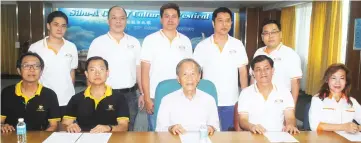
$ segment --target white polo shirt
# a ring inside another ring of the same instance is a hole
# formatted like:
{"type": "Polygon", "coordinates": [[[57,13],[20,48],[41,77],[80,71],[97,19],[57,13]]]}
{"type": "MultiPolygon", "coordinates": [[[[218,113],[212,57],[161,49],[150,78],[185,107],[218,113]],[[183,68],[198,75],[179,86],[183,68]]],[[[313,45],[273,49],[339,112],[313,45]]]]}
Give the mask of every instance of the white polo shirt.
{"type": "MultiPolygon", "coordinates": [[[[298,79],[302,78],[302,76],[301,61],[299,56],[294,50],[289,47],[286,46],[281,43],[280,46],[269,54],[264,51],[266,51],[266,47],[259,48],[255,53],[254,56],[255,57],[259,55],[266,55],[272,59],[273,59],[274,63],[274,69],[275,69],[272,81],[274,83],[277,85],[281,85],[286,87],[290,92],[291,90],[291,79],[298,79]]],[[[251,68],[250,69],[250,74],[254,73],[253,72],[251,68]]]]}
{"type": "Polygon", "coordinates": [[[281,87],[273,85],[273,89],[269,95],[266,101],[262,95],[257,88],[256,84],[252,84],[252,85],[242,90],[239,98],[238,105],[238,111],[241,115],[245,113],[248,114],[249,122],[253,124],[259,124],[263,126],[267,131],[282,131],[284,120],[285,119],[284,112],[286,110],[294,109],[294,101],[289,90],[281,86],[281,87]]]}
{"type": "Polygon", "coordinates": [[[214,98],[206,93],[200,90],[196,89],[196,94],[191,101],[185,96],[182,88],[165,96],[161,101],[160,107],[158,112],[157,121],[156,131],[167,131],[170,126],[177,124],[181,124],[183,128],[187,131],[199,131],[199,127],[203,124],[213,126],[218,131],[220,130],[219,125],[219,120],[217,106],[214,98]]]}
{"type": "Polygon", "coordinates": [[[140,58],[142,62],[150,63],[150,71],[149,75],[150,79],[150,98],[155,98],[155,90],[158,83],[164,80],[177,78],[176,71],[176,67],[179,62],[183,59],[192,57],[192,47],[191,42],[188,37],[178,32],[176,37],[171,41],[167,38],[161,30],[146,36],[142,46],[141,54],[140,58]]]}
{"type": "Polygon", "coordinates": [[[77,68],[78,64],[78,54],[77,49],[75,45],[69,41],[63,38],[64,44],[57,53],[48,47],[46,39],[49,37],[45,37],[44,39],[38,41],[30,46],[29,51],[34,52],[40,55],[40,56],[44,61],[45,66],[42,74],[40,79],[40,83],[44,86],[49,88],[53,90],[57,95],[58,100],[60,106],[65,106],[73,95],[75,94],[75,91],[71,76],[71,70],[77,68]]]}
{"type": "Polygon", "coordinates": [[[195,49],[193,57],[201,66],[203,71],[203,79],[207,79],[211,81],[215,84],[217,91],[218,98],[218,102],[219,106],[233,106],[237,102],[239,93],[238,82],[238,72],[238,68],[244,66],[248,65],[248,58],[244,47],[241,41],[235,38],[228,35],[228,39],[221,53],[219,49],[214,42],[213,35],[212,35],[199,43],[195,49]]]}
{"type": "Polygon", "coordinates": [[[121,39],[119,43],[108,33],[103,35],[102,35],[93,40],[89,48],[87,58],[88,59],[91,57],[98,56],[103,58],[108,61],[109,67],[109,76],[107,79],[106,84],[110,85],[114,89],[118,89],[129,88],[134,86],[136,82],[136,66],[141,64],[139,59],[140,55],[140,49],[141,49],[139,41],[134,37],[124,33],[124,37],[121,39]]]}
{"type": "Polygon", "coordinates": [[[352,106],[348,104],[346,99],[347,98],[343,97],[337,102],[332,96],[326,97],[323,101],[317,96],[319,95],[315,95],[312,99],[310,108],[309,113],[309,118],[310,128],[314,131],[318,129],[319,122],[320,123],[337,124],[341,124],[351,122],[355,119],[360,125],[361,121],[361,107],[359,103],[353,98],[351,97],[350,99],[353,104],[352,106]]]}

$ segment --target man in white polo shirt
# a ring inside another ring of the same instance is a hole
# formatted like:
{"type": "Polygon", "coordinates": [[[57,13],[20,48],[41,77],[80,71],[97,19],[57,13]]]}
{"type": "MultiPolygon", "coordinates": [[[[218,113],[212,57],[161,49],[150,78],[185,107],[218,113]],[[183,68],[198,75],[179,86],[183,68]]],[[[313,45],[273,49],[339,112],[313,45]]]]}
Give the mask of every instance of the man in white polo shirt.
{"type": "Polygon", "coordinates": [[[156,131],[168,131],[174,134],[182,134],[188,131],[198,131],[203,124],[207,126],[209,135],[212,135],[216,130],[219,131],[219,121],[217,107],[215,100],[212,96],[202,91],[197,89],[198,84],[201,76],[201,68],[199,64],[192,59],[185,59],[178,63],[176,68],[177,78],[178,82],[181,84],[182,88],[167,95],[161,100],[161,102],[158,114],[156,131]]]}
{"type": "Polygon", "coordinates": [[[67,29],[68,17],[63,12],[59,11],[54,11],[47,16],[47,22],[48,36],[43,39],[38,41],[30,46],[29,51],[39,54],[44,61],[45,67],[42,73],[40,80],[41,84],[53,90],[57,95],[60,107],[60,111],[61,115],[65,114],[66,106],[71,97],[75,94],[74,84],[75,80],[75,69],[77,69],[78,63],[78,54],[77,49],[75,45],[69,41],[63,38],[64,35],[67,29]]]}
{"type": "Polygon", "coordinates": [[[146,108],[148,115],[148,131],[154,131],[155,118],[153,114],[154,109],[153,102],[155,95],[155,90],[158,83],[164,80],[177,78],[175,69],[178,62],[185,58],[188,58],[192,56],[192,46],[189,38],[182,34],[177,31],[176,29],[180,21],[180,14],[179,5],[172,3],[168,3],[163,5],[160,9],[161,22],[163,29],[149,35],[145,38],[142,45],[141,58],[141,72],[142,86],[144,93],[145,102],[146,108]]]}
{"type": "MultiPolygon", "coordinates": [[[[302,74],[301,63],[299,55],[291,48],[286,46],[281,43],[282,37],[282,33],[280,24],[274,20],[270,20],[265,22],[263,26],[263,30],[261,34],[263,42],[266,46],[258,49],[253,56],[255,57],[259,55],[266,55],[273,59],[275,66],[275,72],[273,77],[273,81],[276,85],[281,86],[285,86],[292,94],[295,103],[296,105],[299,93],[300,85],[300,79],[302,78],[302,74]]],[[[250,82],[253,83],[253,78],[250,82]]],[[[252,71],[249,72],[252,73],[252,71]]]]}
{"type": "Polygon", "coordinates": [[[123,32],[126,26],[127,16],[126,11],[122,8],[118,6],[112,6],[108,12],[108,16],[109,32],[94,39],[89,48],[87,59],[92,57],[97,56],[101,57],[108,61],[109,65],[109,76],[106,82],[109,85],[113,88],[115,92],[125,96],[129,107],[130,118],[129,131],[133,131],[136,116],[138,112],[138,99],[142,103],[143,96],[137,96],[136,91],[136,82],[139,88],[141,94],[142,90],[139,86],[141,86],[140,81],[140,62],[139,58],[140,54],[140,44],[138,40],[134,37],[123,32]]]}
{"type": "Polygon", "coordinates": [[[246,66],[248,63],[248,58],[244,47],[241,41],[235,38],[228,35],[232,25],[232,13],[230,9],[224,7],[220,7],[213,12],[212,22],[214,29],[214,34],[206,39],[200,42],[195,49],[193,57],[202,66],[203,70],[203,78],[212,81],[215,85],[217,90],[218,100],[218,106],[219,116],[221,124],[221,130],[226,132],[229,128],[233,128],[234,105],[237,101],[239,93],[238,81],[239,81],[242,89],[248,86],[248,81],[247,70],[246,66]],[[240,76],[238,77],[238,72],[240,76]]]}
{"type": "Polygon", "coordinates": [[[273,65],[274,64],[272,59],[265,55],[260,55],[251,60],[251,66],[256,83],[251,85],[243,90],[242,91],[239,97],[238,104],[238,112],[240,116],[240,120],[239,121],[242,128],[251,132],[261,134],[268,131],[284,131],[289,133],[294,134],[299,132],[296,126],[295,112],[294,108],[295,106],[289,90],[281,86],[278,86],[272,83],[272,78],[274,71],[273,65]]]}

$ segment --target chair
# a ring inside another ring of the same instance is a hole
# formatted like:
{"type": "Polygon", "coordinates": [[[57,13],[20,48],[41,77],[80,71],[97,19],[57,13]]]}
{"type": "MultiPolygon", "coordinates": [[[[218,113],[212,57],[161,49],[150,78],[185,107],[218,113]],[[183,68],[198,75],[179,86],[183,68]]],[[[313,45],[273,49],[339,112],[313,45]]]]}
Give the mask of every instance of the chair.
{"type": "MultiPolygon", "coordinates": [[[[163,97],[181,88],[181,86],[178,82],[177,79],[167,79],[169,80],[165,80],[159,83],[156,89],[155,95],[154,108],[154,114],[156,119],[155,122],[155,128],[156,126],[157,116],[160,104],[163,97]]],[[[215,99],[217,107],[218,105],[218,101],[216,88],[214,84],[210,81],[209,80],[201,79],[199,82],[198,86],[197,84],[197,89],[198,89],[209,94],[210,95],[215,99]]]]}

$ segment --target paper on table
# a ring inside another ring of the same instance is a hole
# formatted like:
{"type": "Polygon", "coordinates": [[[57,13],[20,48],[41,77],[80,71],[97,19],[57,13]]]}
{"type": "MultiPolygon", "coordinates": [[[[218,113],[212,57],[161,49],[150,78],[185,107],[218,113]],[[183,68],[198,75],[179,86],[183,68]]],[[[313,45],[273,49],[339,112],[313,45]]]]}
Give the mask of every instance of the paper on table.
{"type": "Polygon", "coordinates": [[[111,135],[111,133],[83,133],[81,137],[75,142],[77,143],[107,143],[111,135]]]}
{"type": "Polygon", "coordinates": [[[361,133],[359,132],[358,132],[354,134],[348,133],[344,131],[336,131],[336,133],[340,135],[341,136],[342,136],[350,141],[355,142],[360,142],[361,140],[361,133]]]}
{"type": "Polygon", "coordinates": [[[297,140],[292,136],[288,133],[286,132],[265,132],[264,134],[270,142],[298,142],[298,140],[297,140]]]}
{"type": "MultiPolygon", "coordinates": [[[[181,143],[199,143],[200,137],[200,133],[198,132],[187,132],[184,134],[180,135],[181,143]]],[[[207,137],[207,139],[206,143],[212,143],[209,137],[207,137]]]]}
{"type": "Polygon", "coordinates": [[[53,133],[44,141],[42,142],[45,143],[73,143],[80,137],[82,133],[73,133],[59,132],[55,132],[53,133]]]}

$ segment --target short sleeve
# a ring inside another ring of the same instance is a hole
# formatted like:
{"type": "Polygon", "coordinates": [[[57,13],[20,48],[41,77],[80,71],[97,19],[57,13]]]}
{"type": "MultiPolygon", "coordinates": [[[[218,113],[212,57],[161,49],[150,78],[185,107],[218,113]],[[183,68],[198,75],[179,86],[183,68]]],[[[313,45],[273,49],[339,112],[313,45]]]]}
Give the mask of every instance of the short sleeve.
{"type": "Polygon", "coordinates": [[[71,68],[73,69],[77,69],[78,65],[78,54],[76,46],[72,43],[72,57],[71,68]]]}
{"type": "Polygon", "coordinates": [[[247,98],[248,94],[247,96],[247,90],[242,90],[239,97],[238,104],[238,113],[249,113],[251,105],[249,105],[249,102],[247,98]]]}
{"type": "Polygon", "coordinates": [[[290,91],[286,90],[282,90],[284,93],[283,92],[284,96],[284,110],[292,108],[290,109],[293,109],[295,108],[295,105],[293,97],[290,91]]]}
{"type": "Polygon", "coordinates": [[[100,53],[97,53],[97,49],[96,51],[98,45],[97,44],[96,39],[94,39],[90,45],[88,51],[87,55],[87,59],[88,59],[92,57],[96,56],[100,53]]]}
{"type": "MultiPolygon", "coordinates": [[[[9,92],[8,94],[9,89],[8,91],[9,88],[6,88],[2,90],[1,93],[1,117],[5,117],[9,116],[9,112],[11,111],[9,108],[9,104],[8,106],[9,102],[8,96],[9,92]]],[[[15,89],[14,90],[15,92],[15,89]]]]}
{"type": "Polygon", "coordinates": [[[50,90],[49,89],[49,94],[45,96],[48,96],[49,97],[47,102],[49,106],[49,111],[48,118],[49,120],[53,120],[53,119],[57,121],[60,121],[61,116],[60,113],[60,109],[56,93],[54,91],[50,90]]]}
{"type": "Polygon", "coordinates": [[[135,57],[136,61],[136,65],[138,65],[139,67],[140,63],[140,55],[141,49],[140,42],[138,40],[134,38],[134,42],[133,42],[135,47],[134,48],[135,57]]]}
{"type": "Polygon", "coordinates": [[[248,58],[247,54],[245,50],[245,48],[241,42],[239,40],[239,49],[237,53],[237,56],[239,60],[237,60],[237,67],[241,67],[247,65],[248,65],[248,58]]]}
{"type": "Polygon", "coordinates": [[[129,110],[129,108],[125,98],[124,95],[114,95],[117,96],[117,101],[118,99],[117,104],[118,102],[117,107],[117,120],[129,120],[130,115],[129,110]]]}
{"type": "Polygon", "coordinates": [[[188,37],[186,37],[187,41],[186,44],[187,42],[186,47],[186,53],[187,51],[186,56],[185,58],[192,58],[193,51],[191,42],[188,37]]]}
{"type": "Polygon", "coordinates": [[[292,62],[287,65],[291,66],[288,68],[287,69],[289,76],[290,79],[298,79],[302,78],[302,76],[301,61],[299,55],[293,51],[291,51],[295,54],[291,54],[287,56],[291,56],[289,62],[292,62]]]}
{"type": "Polygon", "coordinates": [[[202,48],[203,45],[201,41],[200,43],[198,43],[194,51],[193,55],[193,59],[197,62],[198,62],[198,63],[202,68],[204,65],[204,61],[202,57],[202,54],[205,54],[201,52],[202,48]]]}
{"type": "Polygon", "coordinates": [[[150,38],[148,37],[146,37],[143,42],[142,47],[140,54],[140,61],[150,63],[153,61],[153,56],[152,43],[150,38]]]}
{"type": "Polygon", "coordinates": [[[32,52],[35,53],[36,51],[35,52],[35,48],[34,44],[31,44],[28,50],[28,52],[32,52]]]}
{"type": "MultiPolygon", "coordinates": [[[[66,113],[65,113],[63,118],[67,119],[71,119],[75,120],[77,117],[77,111],[79,102],[76,97],[77,97],[78,94],[73,96],[72,97],[66,107],[66,113]]],[[[84,92],[80,92],[79,94],[80,94],[84,92]]]]}
{"type": "Polygon", "coordinates": [[[318,96],[314,96],[312,99],[311,104],[309,111],[309,121],[310,127],[312,131],[316,131],[318,126],[321,121],[322,111],[322,107],[323,103],[322,102],[319,98],[318,96]]]}

